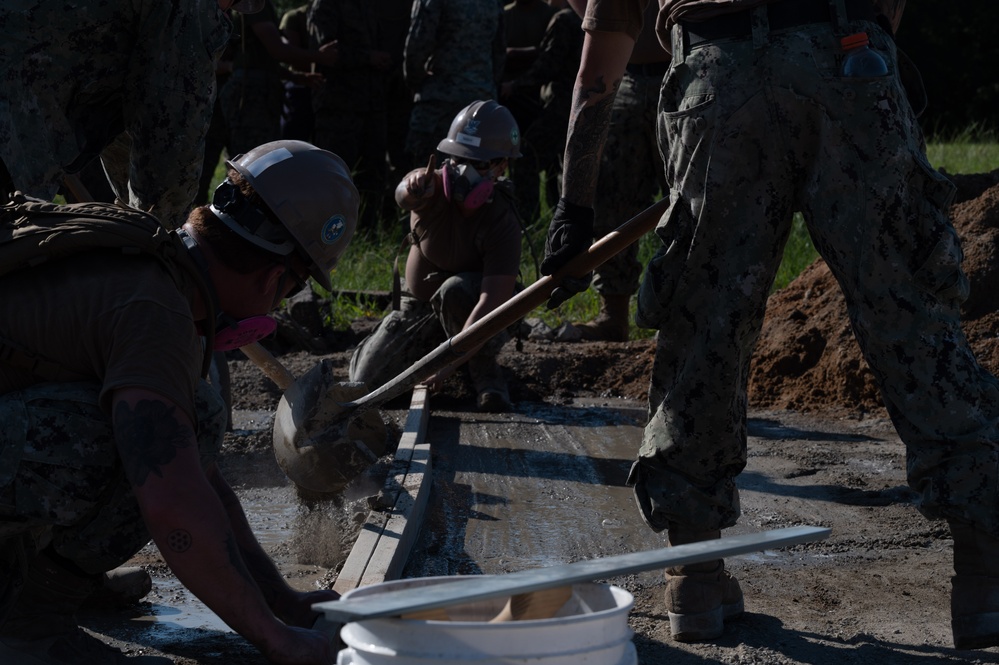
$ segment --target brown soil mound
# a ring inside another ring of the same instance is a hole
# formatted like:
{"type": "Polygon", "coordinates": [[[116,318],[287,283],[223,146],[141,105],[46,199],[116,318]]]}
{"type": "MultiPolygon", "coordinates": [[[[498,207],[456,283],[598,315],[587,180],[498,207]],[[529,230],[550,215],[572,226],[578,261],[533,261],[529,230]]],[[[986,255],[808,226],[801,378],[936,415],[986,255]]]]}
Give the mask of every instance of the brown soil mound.
{"type": "MultiPolygon", "coordinates": [[[[884,410],[871,372],[861,354],[850,327],[844,299],[825,262],[819,259],[784,289],[771,296],[761,335],[754,357],[749,386],[750,403],[753,407],[789,409],[806,412],[842,408],[854,411],[884,410]]],[[[964,267],[971,285],[971,295],[962,309],[965,332],[974,351],[982,364],[993,372],[999,370],[999,301],[995,296],[999,289],[999,175],[999,170],[987,174],[951,177],[959,189],[951,213],[965,253],[964,267]]]]}

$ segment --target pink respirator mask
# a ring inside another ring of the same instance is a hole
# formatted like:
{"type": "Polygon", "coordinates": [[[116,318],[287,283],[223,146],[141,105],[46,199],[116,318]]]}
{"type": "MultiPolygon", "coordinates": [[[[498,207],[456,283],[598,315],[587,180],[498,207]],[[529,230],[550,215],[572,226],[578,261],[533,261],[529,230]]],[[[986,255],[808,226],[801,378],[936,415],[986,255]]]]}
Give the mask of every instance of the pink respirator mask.
{"type": "Polygon", "coordinates": [[[260,315],[237,321],[228,318],[223,315],[224,320],[220,320],[217,326],[214,339],[213,349],[217,351],[227,351],[239,348],[269,336],[276,330],[277,324],[272,317],[260,315]]]}
{"type": "Polygon", "coordinates": [[[452,159],[446,162],[443,169],[443,184],[445,197],[450,201],[457,203],[468,212],[478,209],[490,199],[493,193],[494,185],[492,178],[482,176],[473,164],[463,163],[457,163],[452,159]]]}

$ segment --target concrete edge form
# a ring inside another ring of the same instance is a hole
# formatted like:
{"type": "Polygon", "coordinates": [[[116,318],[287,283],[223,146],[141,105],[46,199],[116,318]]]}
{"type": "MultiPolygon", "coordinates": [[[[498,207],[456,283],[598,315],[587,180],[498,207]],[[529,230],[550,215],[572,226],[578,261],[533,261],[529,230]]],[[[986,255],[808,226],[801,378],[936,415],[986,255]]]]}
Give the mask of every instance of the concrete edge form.
{"type": "Polygon", "coordinates": [[[371,510],[333,586],[333,590],[343,594],[353,589],[399,578],[420,529],[432,482],[430,446],[425,440],[429,418],[428,393],[425,386],[417,386],[414,390],[404,428],[393,462],[378,499],[378,505],[371,510]]]}

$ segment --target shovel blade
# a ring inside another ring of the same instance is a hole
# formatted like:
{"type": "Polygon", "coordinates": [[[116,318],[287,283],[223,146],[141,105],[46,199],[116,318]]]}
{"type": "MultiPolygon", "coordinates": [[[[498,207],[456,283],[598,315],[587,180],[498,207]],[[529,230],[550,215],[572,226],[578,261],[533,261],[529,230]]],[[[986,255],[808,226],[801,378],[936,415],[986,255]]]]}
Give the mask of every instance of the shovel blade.
{"type": "Polygon", "coordinates": [[[339,493],[353,480],[364,473],[377,459],[388,451],[388,432],[377,410],[359,412],[350,420],[342,418],[343,404],[364,394],[366,388],[363,383],[338,382],[335,378],[332,363],[323,359],[285,391],[275,413],[273,442],[276,460],[289,479],[301,488],[318,493],[339,493]]]}

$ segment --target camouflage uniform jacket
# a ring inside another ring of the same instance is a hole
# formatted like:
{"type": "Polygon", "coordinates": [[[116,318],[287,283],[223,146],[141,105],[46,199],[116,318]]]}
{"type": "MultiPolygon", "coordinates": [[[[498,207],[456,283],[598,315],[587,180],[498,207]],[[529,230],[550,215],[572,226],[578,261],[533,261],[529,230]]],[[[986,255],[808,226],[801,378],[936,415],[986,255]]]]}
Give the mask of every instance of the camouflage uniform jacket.
{"type": "Polygon", "coordinates": [[[204,142],[216,91],[214,66],[231,33],[231,25],[214,0],[107,2],[84,1],[71,11],[58,0],[5,0],[0,7],[0,152],[17,188],[35,196],[52,199],[65,172],[76,172],[124,132],[132,144],[126,166],[128,184],[118,183],[118,193],[134,207],[153,211],[169,227],[179,226],[195,198],[203,158],[204,142]]]}
{"type": "Polygon", "coordinates": [[[466,103],[479,99],[491,99],[496,97],[496,83],[502,75],[506,44],[503,27],[503,6],[494,0],[415,0],[410,27],[405,46],[404,68],[407,85],[416,93],[415,101],[438,101],[466,103]]]}
{"type": "Polygon", "coordinates": [[[327,80],[318,95],[318,105],[327,108],[349,109],[353,111],[384,111],[384,75],[371,66],[371,51],[379,50],[379,31],[378,18],[371,0],[315,0],[310,7],[307,18],[311,48],[315,49],[334,40],[338,42],[338,60],[334,68],[320,67],[327,80]]]}

